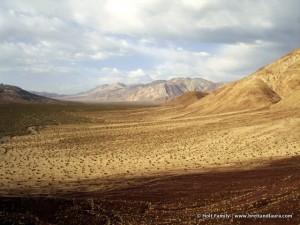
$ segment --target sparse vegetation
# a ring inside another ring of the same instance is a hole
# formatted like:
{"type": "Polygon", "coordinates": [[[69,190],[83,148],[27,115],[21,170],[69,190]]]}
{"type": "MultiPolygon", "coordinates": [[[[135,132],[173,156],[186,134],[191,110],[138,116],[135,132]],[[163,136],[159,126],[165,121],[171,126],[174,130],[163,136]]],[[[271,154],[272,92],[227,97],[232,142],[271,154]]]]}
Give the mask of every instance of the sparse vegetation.
{"type": "MultiPolygon", "coordinates": [[[[78,181],[99,179],[104,180],[122,177],[128,177],[149,176],[168,173],[191,173],[214,169],[229,169],[234,167],[245,168],[253,167],[274,159],[298,155],[300,151],[300,117],[298,111],[282,112],[260,111],[237,114],[228,114],[208,117],[180,118],[174,119],[169,115],[162,114],[163,108],[142,108],[135,106],[104,106],[92,105],[56,106],[22,105],[18,107],[14,105],[1,108],[3,118],[10,118],[9,125],[3,123],[2,134],[25,134],[27,126],[39,128],[35,134],[15,136],[1,144],[0,178],[3,185],[0,192],[4,194],[24,192],[24,188],[33,188],[30,193],[41,193],[57,191],[69,191],[78,188],[78,181]],[[60,187],[56,190],[52,187],[56,185],[60,187]]],[[[123,185],[117,182],[96,187],[102,190],[123,185]]],[[[86,185],[85,190],[94,187],[86,185]]]]}
{"type": "Polygon", "coordinates": [[[94,118],[83,116],[80,114],[88,113],[93,114],[93,113],[97,114],[99,112],[104,111],[108,112],[116,110],[122,110],[135,109],[148,107],[150,106],[141,105],[119,104],[114,103],[108,104],[76,104],[74,103],[70,105],[54,104],[8,104],[0,105],[0,139],[4,137],[22,135],[30,134],[31,132],[29,128],[34,126],[38,129],[45,126],[50,125],[75,124],[90,123],[96,122],[99,123],[104,122],[104,119],[95,117],[94,118]]]}

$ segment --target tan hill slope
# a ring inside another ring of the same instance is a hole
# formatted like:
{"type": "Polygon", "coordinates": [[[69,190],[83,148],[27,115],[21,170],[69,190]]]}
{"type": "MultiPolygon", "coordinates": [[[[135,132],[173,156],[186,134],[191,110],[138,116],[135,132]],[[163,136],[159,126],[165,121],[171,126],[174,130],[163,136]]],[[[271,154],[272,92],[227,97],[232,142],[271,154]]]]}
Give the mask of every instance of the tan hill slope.
{"type": "Polygon", "coordinates": [[[18,87],[9,85],[0,84],[0,104],[22,103],[24,104],[31,103],[58,103],[59,101],[49,98],[37,95],[24,90],[18,87]]]}
{"type": "Polygon", "coordinates": [[[199,92],[195,91],[191,91],[193,92],[188,92],[175,98],[170,101],[165,103],[164,106],[186,106],[191,104],[206,96],[208,94],[206,93],[199,92]]]}
{"type": "Polygon", "coordinates": [[[293,91],[283,99],[279,102],[276,104],[271,106],[271,108],[276,110],[291,109],[300,109],[300,87],[297,88],[297,89],[293,91]]]}
{"type": "Polygon", "coordinates": [[[300,48],[298,48],[283,57],[264,67],[259,70],[250,76],[250,78],[255,79],[261,79],[277,93],[282,97],[287,95],[294,90],[300,86],[300,48]]]}
{"type": "Polygon", "coordinates": [[[287,106],[297,104],[293,99],[297,99],[297,94],[292,94],[300,85],[300,49],[296,49],[296,50],[270,64],[249,76],[238,81],[230,83],[226,85],[198,101],[188,106],[188,110],[195,112],[197,114],[212,114],[249,110],[267,107],[282,101],[281,106],[285,101],[287,106]]]}
{"type": "Polygon", "coordinates": [[[206,113],[219,113],[236,111],[240,111],[258,108],[262,108],[273,104],[281,100],[281,97],[265,84],[262,80],[258,79],[252,80],[246,80],[234,82],[227,85],[223,87],[219,90],[211,94],[189,106],[190,109],[197,109],[201,112],[206,113]]]}

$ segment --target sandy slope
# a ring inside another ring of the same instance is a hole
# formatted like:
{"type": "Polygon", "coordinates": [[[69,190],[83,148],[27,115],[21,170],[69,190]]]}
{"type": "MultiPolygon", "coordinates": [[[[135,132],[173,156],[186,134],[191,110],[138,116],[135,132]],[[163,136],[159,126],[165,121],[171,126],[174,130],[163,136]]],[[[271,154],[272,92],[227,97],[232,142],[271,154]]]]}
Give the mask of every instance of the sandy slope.
{"type": "Polygon", "coordinates": [[[285,56],[262,68],[250,76],[250,79],[261,79],[271,88],[282,97],[283,97],[289,94],[294,90],[300,86],[300,47],[291,52],[285,56]]]}
{"type": "Polygon", "coordinates": [[[172,107],[173,106],[185,106],[189,105],[206,96],[208,94],[206,93],[199,92],[195,91],[191,91],[193,92],[188,92],[184,94],[179,96],[172,100],[164,104],[164,106],[172,107]]]}
{"type": "Polygon", "coordinates": [[[227,112],[240,111],[261,108],[269,106],[281,100],[281,97],[276,93],[267,85],[260,79],[243,79],[245,80],[235,82],[227,85],[215,92],[196,102],[188,107],[188,110],[197,110],[197,114],[214,114],[227,112]]]}
{"type": "Polygon", "coordinates": [[[117,178],[134,177],[175,173],[190,173],[208,170],[215,168],[249,168],[273,159],[294,156],[300,154],[300,110],[280,111],[262,111],[214,116],[179,119],[168,119],[159,116],[161,108],[156,108],[149,110],[140,110],[105,112],[78,113],[78,115],[96,119],[103,118],[105,122],[98,122],[76,125],[63,125],[49,126],[41,130],[36,135],[20,136],[14,137],[0,146],[2,150],[0,165],[0,195],[12,194],[12,195],[22,192],[29,194],[76,190],[98,190],[114,188],[119,185],[124,185],[117,182],[117,178]],[[94,185],[86,181],[99,179],[99,182],[94,185]]]}
{"type": "Polygon", "coordinates": [[[194,112],[195,115],[204,115],[238,111],[249,110],[268,107],[280,101],[297,89],[300,85],[300,49],[297,49],[292,52],[270,64],[251,75],[245,78],[226,85],[216,91],[194,103],[189,106],[187,111],[194,112]]]}
{"type": "Polygon", "coordinates": [[[300,87],[298,88],[287,95],[279,102],[271,107],[273,109],[277,109],[281,110],[288,109],[295,109],[300,108],[300,87]]]}

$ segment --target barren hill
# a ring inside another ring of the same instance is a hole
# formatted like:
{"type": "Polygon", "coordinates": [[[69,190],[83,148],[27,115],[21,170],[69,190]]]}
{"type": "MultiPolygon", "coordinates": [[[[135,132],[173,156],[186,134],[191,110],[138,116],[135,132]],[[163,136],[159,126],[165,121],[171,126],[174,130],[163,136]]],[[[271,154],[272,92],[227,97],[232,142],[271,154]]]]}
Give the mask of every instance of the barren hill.
{"type": "Polygon", "coordinates": [[[165,103],[164,106],[186,106],[191,104],[206,96],[208,94],[206,93],[199,92],[195,91],[191,91],[193,92],[187,92],[182,95],[179,96],[172,100],[165,103]]]}
{"type": "Polygon", "coordinates": [[[102,85],[95,88],[89,91],[75,95],[67,96],[57,99],[74,101],[91,102],[111,102],[134,101],[141,101],[148,102],[163,103],[178,96],[190,91],[211,92],[223,84],[219,83],[215,83],[199,78],[175,78],[167,81],[163,80],[156,81],[146,84],[130,85],[126,85],[121,83],[117,83],[109,85],[102,85]]]}
{"type": "Polygon", "coordinates": [[[296,108],[300,109],[300,87],[297,88],[297,89],[293,91],[289,94],[283,99],[279,102],[276,104],[271,106],[271,108],[276,110],[289,109],[296,109],[296,108]]]}
{"type": "Polygon", "coordinates": [[[249,79],[261,79],[272,89],[282,97],[287,95],[294,90],[300,86],[300,48],[298,48],[283,57],[264,67],[259,70],[250,76],[249,79]]]}
{"type": "Polygon", "coordinates": [[[0,84],[0,104],[19,103],[53,103],[58,102],[57,100],[53,100],[53,99],[37,95],[24,90],[18,87],[9,85],[0,84]]]}
{"type": "Polygon", "coordinates": [[[262,68],[248,77],[235,82],[230,83],[226,85],[200,100],[188,106],[188,109],[193,112],[203,114],[218,113],[238,111],[249,110],[268,107],[276,103],[280,105],[284,104],[283,102],[290,102],[285,104],[291,105],[295,103],[290,103],[295,101],[290,99],[295,99],[297,95],[292,93],[300,86],[300,49],[297,49],[292,52],[270,64],[262,68]],[[281,104],[277,103],[282,101],[281,104]]]}

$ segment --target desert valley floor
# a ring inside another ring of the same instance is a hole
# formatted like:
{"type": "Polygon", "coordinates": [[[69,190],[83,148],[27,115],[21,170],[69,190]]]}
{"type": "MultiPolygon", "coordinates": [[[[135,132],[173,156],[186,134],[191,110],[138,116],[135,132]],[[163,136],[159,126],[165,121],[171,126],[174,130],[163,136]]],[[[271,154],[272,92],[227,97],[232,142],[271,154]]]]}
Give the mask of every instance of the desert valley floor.
{"type": "MultiPolygon", "coordinates": [[[[81,110],[79,105],[77,110],[58,112],[66,118],[82,118],[77,122],[62,122],[29,128],[30,134],[12,137],[0,144],[0,187],[1,201],[0,208],[6,208],[14,202],[15,216],[31,221],[36,218],[40,221],[32,224],[49,224],[45,222],[68,224],[80,224],[80,220],[64,222],[58,214],[55,218],[45,218],[33,209],[20,210],[26,204],[40,205],[59,197],[65,215],[74,213],[82,207],[83,201],[91,207],[90,211],[99,213],[96,222],[91,215],[84,216],[93,219],[89,224],[215,224],[216,220],[204,220],[196,218],[197,213],[229,212],[234,213],[265,212],[277,214],[292,213],[294,218],[288,221],[284,220],[285,224],[297,224],[299,220],[300,185],[299,180],[300,130],[300,111],[296,109],[280,111],[266,108],[258,110],[206,116],[194,116],[164,107],[157,107],[99,110],[81,110]],[[34,197],[33,203],[25,203],[28,197],[34,197]],[[88,199],[99,199],[92,204],[88,199]],[[108,213],[109,206],[113,209],[108,213]]],[[[14,210],[10,209],[10,214],[7,210],[1,211],[0,220],[9,223],[11,214],[14,210]]],[[[257,220],[254,224],[282,224],[277,220],[257,220]]],[[[237,220],[232,224],[253,224],[253,219],[241,221],[237,220]]],[[[22,114],[34,121],[35,114],[22,114]]]]}

